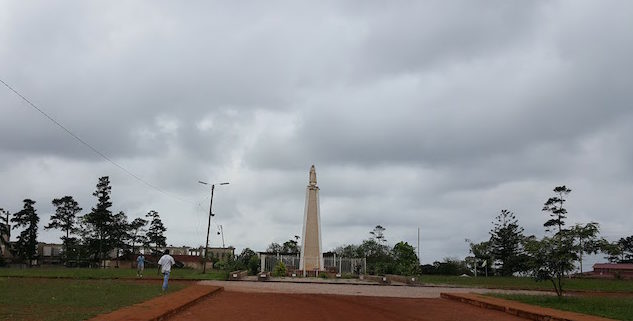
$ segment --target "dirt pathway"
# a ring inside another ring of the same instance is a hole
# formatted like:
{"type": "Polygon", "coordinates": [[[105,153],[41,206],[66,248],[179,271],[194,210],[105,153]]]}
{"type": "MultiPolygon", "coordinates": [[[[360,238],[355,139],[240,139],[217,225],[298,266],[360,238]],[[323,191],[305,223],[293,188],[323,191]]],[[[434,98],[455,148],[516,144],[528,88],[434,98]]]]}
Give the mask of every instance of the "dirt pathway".
{"type": "Polygon", "coordinates": [[[331,320],[360,321],[389,321],[396,320],[419,321],[518,321],[524,319],[509,315],[503,312],[483,309],[472,306],[443,299],[405,298],[311,294],[296,294],[224,291],[203,300],[169,319],[173,321],[219,320],[246,321],[261,321],[265,320],[284,321],[327,321],[331,320]]]}

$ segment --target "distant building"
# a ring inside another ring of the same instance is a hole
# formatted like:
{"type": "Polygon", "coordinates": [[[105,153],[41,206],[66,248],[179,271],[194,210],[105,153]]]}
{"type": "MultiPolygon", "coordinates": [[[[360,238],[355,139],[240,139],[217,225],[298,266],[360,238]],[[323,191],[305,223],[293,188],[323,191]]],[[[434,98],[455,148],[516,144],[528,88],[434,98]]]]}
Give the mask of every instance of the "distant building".
{"type": "Polygon", "coordinates": [[[41,242],[37,244],[37,265],[52,265],[63,264],[61,256],[63,252],[63,244],[47,243],[41,242]]]}
{"type": "Polygon", "coordinates": [[[588,274],[589,276],[603,278],[612,278],[633,279],[633,264],[621,264],[603,263],[593,264],[593,271],[588,274]]]}

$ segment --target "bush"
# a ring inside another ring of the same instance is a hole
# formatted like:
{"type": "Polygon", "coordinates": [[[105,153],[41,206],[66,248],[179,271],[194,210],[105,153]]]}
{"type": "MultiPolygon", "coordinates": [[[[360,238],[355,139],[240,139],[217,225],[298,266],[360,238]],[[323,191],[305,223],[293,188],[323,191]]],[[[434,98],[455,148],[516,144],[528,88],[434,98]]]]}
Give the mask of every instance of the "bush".
{"type": "Polygon", "coordinates": [[[287,270],[285,264],[281,261],[279,261],[273,270],[273,276],[278,277],[285,277],[287,273],[287,270]]]}
{"type": "Polygon", "coordinates": [[[256,256],[251,256],[249,259],[247,266],[248,266],[248,272],[252,275],[256,275],[259,271],[260,265],[260,261],[258,257],[256,256]]]}
{"type": "Polygon", "coordinates": [[[328,274],[324,272],[320,272],[319,275],[319,277],[323,279],[327,279],[329,278],[328,274]]]}

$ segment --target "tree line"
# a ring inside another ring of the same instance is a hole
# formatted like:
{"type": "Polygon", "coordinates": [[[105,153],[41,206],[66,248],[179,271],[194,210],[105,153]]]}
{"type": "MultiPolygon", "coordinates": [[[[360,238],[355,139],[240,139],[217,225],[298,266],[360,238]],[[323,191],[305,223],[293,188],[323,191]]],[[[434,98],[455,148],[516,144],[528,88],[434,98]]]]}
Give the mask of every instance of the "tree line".
{"type": "Polygon", "coordinates": [[[588,254],[604,253],[609,262],[616,263],[633,263],[633,236],[628,237],[612,242],[600,237],[600,227],[598,222],[592,222],[568,226],[566,222],[568,212],[564,205],[572,190],[564,186],[558,186],[553,189],[554,195],[548,198],[544,204],[542,210],[547,216],[544,225],[546,235],[539,239],[533,235],[526,236],[514,213],[506,209],[502,210],[493,223],[489,239],[479,243],[470,242],[470,252],[472,256],[467,258],[465,263],[476,273],[484,274],[484,270],[490,270],[492,274],[502,276],[525,275],[534,277],[538,281],[549,281],[558,295],[562,297],[564,278],[575,270],[577,262],[580,267],[580,273],[583,273],[583,257],[588,254]]]}
{"type": "MultiPolygon", "coordinates": [[[[63,244],[63,250],[60,254],[62,262],[66,265],[105,264],[105,260],[110,259],[110,255],[113,251],[117,260],[120,255],[130,253],[136,253],[138,246],[142,246],[156,252],[166,246],[165,227],[158,212],[151,210],[142,218],[136,218],[130,222],[125,212],[112,213],[111,186],[108,175],[98,179],[95,192],[91,194],[97,198],[96,205],[88,212],[81,216],[82,209],[72,196],[65,196],[51,200],[55,210],[48,224],[44,226],[45,230],[53,229],[60,230],[64,235],[60,237],[63,244]]],[[[0,212],[8,217],[3,223],[0,219],[0,236],[10,235],[9,222],[13,223],[12,229],[22,229],[14,242],[9,242],[8,237],[0,237],[1,242],[7,247],[13,256],[13,262],[31,264],[38,257],[37,248],[38,224],[40,220],[35,207],[36,202],[30,199],[25,199],[22,210],[12,214],[0,208],[0,212]]]]}

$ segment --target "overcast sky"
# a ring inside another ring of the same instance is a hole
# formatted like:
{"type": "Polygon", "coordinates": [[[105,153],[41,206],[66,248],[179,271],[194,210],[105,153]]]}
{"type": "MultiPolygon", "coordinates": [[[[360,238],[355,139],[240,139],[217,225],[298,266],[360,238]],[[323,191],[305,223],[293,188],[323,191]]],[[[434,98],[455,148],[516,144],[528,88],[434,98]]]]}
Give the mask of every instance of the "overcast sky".
{"type": "MultiPolygon", "coordinates": [[[[0,84],[0,206],[13,212],[20,210],[26,197],[35,200],[42,227],[50,221],[52,199],[71,194],[87,212],[97,202],[92,193],[100,176],[111,176],[113,211],[125,211],[131,220],[155,209],[166,223],[168,245],[204,245],[210,189],[196,181],[231,182],[215,189],[213,231],[222,223],[226,245],[263,251],[270,242],[283,242],[302,232],[305,193],[310,165],[315,164],[320,189],[323,250],[364,240],[375,225],[383,225],[390,245],[403,239],[416,247],[418,226],[421,232],[421,258],[424,263],[468,254],[466,238],[479,242],[487,239],[494,218],[503,208],[513,211],[528,234],[544,235],[542,207],[556,185],[570,186],[568,223],[600,222],[603,236],[613,240],[633,234],[633,1],[315,1],[310,5],[295,1],[214,2],[132,1],[0,1],[0,78],[85,141],[163,193],[136,180],[73,139],[8,89],[0,84]]],[[[59,243],[60,231],[40,231],[39,240],[59,243]]],[[[210,245],[221,246],[221,238],[213,233],[210,245]]]]}

